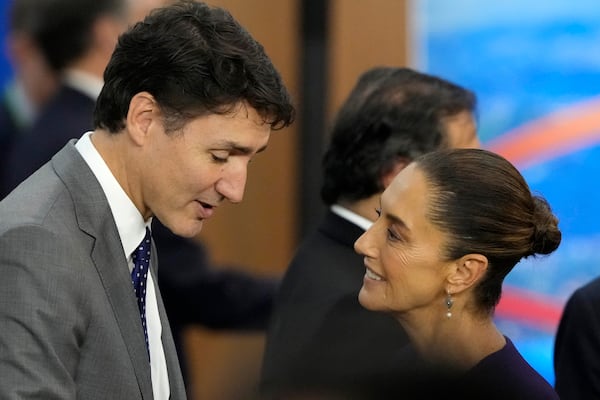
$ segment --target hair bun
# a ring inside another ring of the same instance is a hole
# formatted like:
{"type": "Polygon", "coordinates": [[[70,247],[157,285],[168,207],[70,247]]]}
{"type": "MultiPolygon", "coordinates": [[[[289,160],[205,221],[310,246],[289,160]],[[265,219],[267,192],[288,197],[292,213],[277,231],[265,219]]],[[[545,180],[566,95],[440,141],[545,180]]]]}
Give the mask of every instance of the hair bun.
{"type": "Polygon", "coordinates": [[[534,230],[532,240],[532,245],[531,249],[533,254],[549,254],[558,248],[561,241],[562,234],[558,227],[558,219],[551,210],[550,206],[546,200],[538,196],[534,196],[534,209],[533,218],[534,230]]]}

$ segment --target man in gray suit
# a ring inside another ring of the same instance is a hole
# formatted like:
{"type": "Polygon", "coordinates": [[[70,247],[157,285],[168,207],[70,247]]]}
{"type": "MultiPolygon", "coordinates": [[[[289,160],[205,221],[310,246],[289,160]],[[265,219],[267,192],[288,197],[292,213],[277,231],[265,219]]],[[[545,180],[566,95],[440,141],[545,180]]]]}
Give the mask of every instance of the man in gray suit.
{"type": "Polygon", "coordinates": [[[104,74],[104,85],[94,112],[94,130],[69,143],[0,203],[0,398],[39,399],[184,399],[185,393],[170,330],[156,281],[156,252],[148,232],[154,215],[174,233],[187,237],[195,236],[221,203],[242,201],[248,161],[266,146],[272,130],[291,124],[294,111],[282,80],[262,48],[226,11],[195,2],[185,1],[157,11],[122,35],[104,74]],[[150,252],[146,286],[132,286],[140,264],[132,254],[140,247],[150,252]]]}

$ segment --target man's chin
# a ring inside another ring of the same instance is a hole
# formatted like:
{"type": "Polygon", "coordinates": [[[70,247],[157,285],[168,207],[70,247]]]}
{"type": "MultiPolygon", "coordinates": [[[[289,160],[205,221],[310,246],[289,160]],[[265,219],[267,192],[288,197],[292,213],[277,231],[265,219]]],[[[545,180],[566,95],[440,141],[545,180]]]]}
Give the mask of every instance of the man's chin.
{"type": "Polygon", "coordinates": [[[189,222],[187,221],[184,223],[179,224],[175,223],[171,225],[167,225],[173,234],[186,238],[192,238],[196,236],[201,232],[203,224],[203,220],[195,220],[197,221],[189,222]]]}

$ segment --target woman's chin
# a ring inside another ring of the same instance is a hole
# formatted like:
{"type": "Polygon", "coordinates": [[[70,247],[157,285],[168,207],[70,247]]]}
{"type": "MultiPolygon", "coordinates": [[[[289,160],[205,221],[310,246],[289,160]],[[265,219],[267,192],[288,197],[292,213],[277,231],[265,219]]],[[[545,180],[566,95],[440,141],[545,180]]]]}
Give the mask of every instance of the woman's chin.
{"type": "Polygon", "coordinates": [[[358,297],[359,302],[365,309],[373,311],[379,311],[379,309],[373,301],[372,294],[363,286],[360,291],[358,297]]]}

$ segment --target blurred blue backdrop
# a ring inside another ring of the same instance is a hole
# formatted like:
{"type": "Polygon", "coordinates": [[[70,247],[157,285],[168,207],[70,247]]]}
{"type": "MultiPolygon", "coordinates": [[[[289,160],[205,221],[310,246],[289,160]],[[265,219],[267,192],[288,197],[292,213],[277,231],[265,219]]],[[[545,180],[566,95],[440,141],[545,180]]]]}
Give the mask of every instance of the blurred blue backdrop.
{"type": "Polygon", "coordinates": [[[11,73],[9,62],[6,55],[6,42],[5,40],[8,23],[7,12],[7,8],[10,0],[0,0],[0,39],[2,40],[0,44],[1,53],[0,54],[0,89],[5,87],[6,83],[10,77],[11,73]]]}
{"type": "Polygon", "coordinates": [[[563,241],[558,251],[546,258],[525,261],[518,265],[506,280],[504,296],[495,316],[501,329],[512,338],[523,355],[550,383],[554,382],[552,358],[556,326],[565,302],[574,289],[600,274],[600,253],[596,249],[600,244],[600,190],[595,183],[600,171],[600,34],[600,8],[597,0],[530,0],[525,2],[514,0],[414,0],[411,4],[410,18],[414,67],[441,76],[470,88],[477,94],[479,105],[479,130],[485,147],[499,152],[515,163],[534,190],[547,198],[560,219],[563,241]]]}

